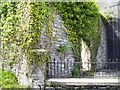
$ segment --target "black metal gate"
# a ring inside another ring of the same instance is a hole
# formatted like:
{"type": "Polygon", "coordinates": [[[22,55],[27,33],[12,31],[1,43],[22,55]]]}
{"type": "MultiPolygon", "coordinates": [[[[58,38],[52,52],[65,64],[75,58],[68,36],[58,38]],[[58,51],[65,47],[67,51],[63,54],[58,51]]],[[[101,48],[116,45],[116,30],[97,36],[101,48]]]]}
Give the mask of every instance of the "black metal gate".
{"type": "MultiPolygon", "coordinates": [[[[120,63],[120,1],[119,3],[110,7],[109,10],[111,12],[110,17],[111,15],[109,22],[107,26],[106,32],[107,44],[107,62],[116,62],[120,63]]],[[[106,66],[110,69],[120,69],[120,64],[112,63],[111,65],[110,63],[106,66]]]]}

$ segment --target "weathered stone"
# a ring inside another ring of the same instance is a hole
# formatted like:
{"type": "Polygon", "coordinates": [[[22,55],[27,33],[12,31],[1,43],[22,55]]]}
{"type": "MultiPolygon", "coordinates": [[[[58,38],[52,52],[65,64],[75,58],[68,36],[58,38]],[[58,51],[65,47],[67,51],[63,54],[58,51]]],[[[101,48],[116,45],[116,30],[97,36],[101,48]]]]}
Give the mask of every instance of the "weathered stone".
{"type": "Polygon", "coordinates": [[[90,55],[91,57],[90,51],[88,47],[84,41],[82,39],[82,45],[81,52],[82,66],[83,71],[86,71],[91,70],[91,62],[90,55]]]}
{"type": "MultiPolygon", "coordinates": [[[[69,46],[69,41],[67,39],[66,33],[63,31],[67,30],[62,23],[63,21],[61,19],[60,15],[55,15],[55,20],[52,30],[53,28],[52,34],[51,41],[50,41],[48,37],[47,38],[45,34],[46,30],[44,27],[42,30],[40,38],[41,41],[40,42],[41,48],[43,49],[47,47],[48,47],[49,53],[50,51],[51,62],[53,62],[55,63],[49,64],[48,72],[49,71],[48,75],[57,76],[72,76],[72,72],[74,67],[75,58],[74,60],[73,54],[71,48],[63,53],[60,54],[57,50],[57,49],[60,45],[64,45],[69,46]],[[50,49],[49,43],[51,42],[51,44],[52,44],[51,48],[50,49]]],[[[37,67],[33,73],[33,69],[35,67],[31,65],[30,70],[31,74],[32,72],[32,76],[33,77],[29,78],[26,76],[26,72],[28,68],[27,67],[27,61],[23,60],[21,60],[20,65],[16,64],[17,65],[13,65],[12,71],[15,73],[18,78],[19,83],[22,84],[27,85],[31,85],[31,87],[38,88],[40,87],[38,86],[44,86],[45,74],[45,68],[46,64],[38,66],[37,67]]],[[[97,59],[96,60],[98,64],[96,66],[97,69],[100,69],[104,67],[105,66],[106,54],[106,39],[105,34],[106,36],[105,29],[104,25],[101,20],[100,26],[102,30],[101,36],[101,40],[97,55],[97,59]]],[[[83,64],[82,65],[84,71],[90,70],[91,68],[90,55],[91,55],[90,51],[88,47],[85,43],[82,42],[82,48],[81,55],[83,64]]],[[[105,8],[104,7],[107,7],[106,4],[105,4],[103,8],[103,6],[103,4],[100,4],[103,9],[101,10],[105,10],[105,8]]],[[[6,65],[3,67],[6,69],[10,69],[10,67],[6,65]]],[[[117,33],[116,35],[118,36],[117,33]]],[[[51,23],[52,25],[52,22],[51,23]]]]}
{"type": "Polygon", "coordinates": [[[101,20],[99,24],[102,30],[101,35],[100,45],[98,49],[96,60],[97,61],[96,68],[97,69],[102,69],[104,67],[105,67],[106,62],[105,64],[106,60],[106,34],[105,30],[106,30],[104,25],[102,21],[101,20]]]}

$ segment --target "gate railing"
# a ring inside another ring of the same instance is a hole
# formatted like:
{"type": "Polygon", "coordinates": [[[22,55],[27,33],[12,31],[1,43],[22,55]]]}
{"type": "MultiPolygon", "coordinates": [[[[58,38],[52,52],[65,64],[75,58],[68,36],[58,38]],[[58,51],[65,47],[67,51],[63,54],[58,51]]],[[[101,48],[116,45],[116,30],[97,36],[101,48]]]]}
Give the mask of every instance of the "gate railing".
{"type": "Polygon", "coordinates": [[[48,68],[47,73],[47,77],[55,78],[56,77],[63,78],[61,77],[68,78],[66,77],[71,78],[85,78],[100,77],[110,77],[114,78],[119,77],[120,73],[120,62],[115,61],[109,62],[99,63],[101,62],[97,63],[99,62],[77,62],[61,61],[56,61],[56,60],[53,62],[48,62],[47,64],[48,68]]]}

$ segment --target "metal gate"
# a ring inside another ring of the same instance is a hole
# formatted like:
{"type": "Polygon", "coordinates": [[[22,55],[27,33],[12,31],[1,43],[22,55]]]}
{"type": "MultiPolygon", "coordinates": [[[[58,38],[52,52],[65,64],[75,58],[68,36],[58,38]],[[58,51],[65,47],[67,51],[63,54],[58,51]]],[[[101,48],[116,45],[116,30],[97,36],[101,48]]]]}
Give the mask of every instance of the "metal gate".
{"type": "Polygon", "coordinates": [[[120,69],[120,2],[117,4],[112,6],[111,5],[109,9],[110,13],[110,17],[109,22],[107,26],[106,34],[107,42],[107,62],[117,62],[117,64],[115,63],[111,63],[110,65],[110,63],[106,66],[110,69],[120,69]]]}

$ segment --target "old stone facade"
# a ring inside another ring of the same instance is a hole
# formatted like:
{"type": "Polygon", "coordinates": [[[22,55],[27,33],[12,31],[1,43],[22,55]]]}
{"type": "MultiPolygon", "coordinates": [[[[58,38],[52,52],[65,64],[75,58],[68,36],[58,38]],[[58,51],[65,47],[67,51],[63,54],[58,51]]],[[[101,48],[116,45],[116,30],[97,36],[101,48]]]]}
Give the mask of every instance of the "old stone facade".
{"type": "MultiPolygon", "coordinates": [[[[51,46],[48,51],[50,52],[50,57],[51,61],[49,62],[54,62],[54,65],[53,63],[48,66],[49,71],[48,75],[57,76],[67,76],[69,73],[69,77],[72,73],[72,72],[75,60],[74,57],[73,53],[70,47],[70,44],[65,33],[66,28],[63,26],[61,17],[59,16],[61,15],[55,15],[55,20],[53,24],[52,31],[53,29],[52,33],[51,46]],[[58,49],[62,46],[68,48],[63,52],[59,52],[58,49]],[[62,65],[58,65],[58,61],[60,63],[62,63],[62,65]],[[58,72],[60,73],[55,73],[58,72]]],[[[20,84],[26,85],[30,85],[31,87],[38,88],[41,86],[44,86],[45,82],[44,82],[46,78],[46,73],[45,69],[46,67],[46,63],[43,64],[38,66],[35,70],[32,75],[32,77],[28,78],[26,74],[27,68],[28,70],[27,65],[26,59],[25,56],[23,60],[21,60],[20,65],[16,64],[14,64],[12,70],[16,75],[18,79],[20,84]]],[[[103,68],[105,66],[106,58],[106,29],[101,19],[99,24],[101,28],[101,40],[96,59],[97,63],[100,63],[96,65],[96,68],[99,69],[103,68]]],[[[86,51],[82,55],[83,57],[82,62],[90,62],[88,63],[89,67],[91,67],[90,57],[90,53],[89,49],[87,45],[83,45],[82,43],[83,47],[86,46],[87,50],[88,51],[84,50],[85,48],[81,49],[84,51],[86,51]],[[85,61],[84,60],[84,58],[86,58],[85,61]],[[85,55],[86,53],[86,57],[85,55]]],[[[48,38],[44,35],[45,31],[44,27],[43,30],[41,34],[41,41],[40,43],[43,50],[49,43],[50,43],[48,38]]],[[[89,70],[91,68],[85,67],[84,67],[85,65],[83,63],[84,70],[85,71],[89,70]]],[[[10,69],[10,67],[6,66],[5,69],[10,69]]],[[[31,71],[33,68],[33,66],[31,66],[31,71]]]]}
{"type": "MultiPolygon", "coordinates": [[[[70,44],[68,40],[64,30],[66,30],[62,23],[61,17],[58,15],[56,15],[56,18],[53,25],[52,40],[52,45],[50,49],[49,50],[50,54],[51,62],[56,62],[53,64],[49,65],[49,71],[48,75],[59,76],[68,76],[66,75],[72,76],[72,73],[75,59],[74,58],[72,51],[70,47],[70,44]],[[67,46],[67,50],[63,52],[62,53],[57,50],[60,46],[67,46]],[[58,61],[60,63],[62,63],[62,65],[58,65],[58,61]],[[57,73],[58,72],[60,73],[57,73]]],[[[27,63],[25,59],[20,62],[20,65],[17,64],[13,65],[12,71],[15,73],[18,78],[20,84],[25,85],[30,85],[31,87],[38,88],[41,86],[44,86],[45,83],[44,82],[46,77],[45,72],[46,63],[37,67],[34,72],[33,71],[32,77],[28,78],[26,74],[27,67],[27,63]]],[[[105,28],[103,27],[102,29],[103,31],[101,35],[101,43],[99,48],[97,57],[97,61],[103,63],[102,60],[104,61],[105,59],[106,58],[101,56],[105,55],[105,37],[105,28]]],[[[44,41],[47,40],[47,36],[46,38],[44,34],[45,29],[44,28],[41,37],[41,44],[44,49],[44,46],[48,45],[47,43],[49,43],[49,38],[48,40],[46,44],[44,41]]],[[[91,66],[90,61],[87,60],[90,59],[90,51],[88,51],[88,57],[89,55],[88,59],[85,60],[87,61],[82,60],[82,62],[89,62],[89,64],[87,65],[91,66]]],[[[89,70],[87,66],[83,64],[84,70],[89,70]]],[[[102,67],[103,64],[102,64],[98,66],[100,67],[98,68],[102,67]]],[[[86,48],[83,48],[84,52],[85,51],[84,49],[86,48]]],[[[32,71],[32,67],[31,65],[31,69],[32,71]]],[[[84,56],[83,54],[82,56],[84,56]]]]}
{"type": "Polygon", "coordinates": [[[106,56],[107,51],[106,40],[106,28],[102,20],[100,18],[99,25],[101,27],[101,31],[100,42],[100,46],[99,46],[96,58],[96,63],[97,61],[96,65],[96,69],[99,69],[97,70],[102,69],[107,65],[105,65],[106,63],[105,64],[106,60],[107,57],[106,56]]]}
{"type": "MultiPolygon", "coordinates": [[[[62,76],[66,76],[67,74],[71,75],[71,72],[73,68],[74,57],[70,47],[70,43],[69,43],[66,35],[64,29],[65,31],[65,27],[63,27],[62,21],[60,15],[55,15],[56,18],[53,24],[52,33],[51,45],[52,45],[50,49],[49,48],[50,56],[51,61],[49,62],[55,62],[48,65],[49,71],[48,75],[56,76],[57,75],[62,76]],[[62,46],[68,48],[65,51],[61,52],[58,51],[58,48],[62,46]],[[57,64],[59,63],[62,63],[62,65],[57,64]]],[[[41,42],[45,42],[45,40],[50,43],[48,38],[47,40],[46,37],[45,38],[44,33],[42,33],[41,35],[42,39],[41,37],[41,42]]],[[[46,45],[46,43],[41,43],[41,44],[43,47],[43,49],[46,45]]]]}

